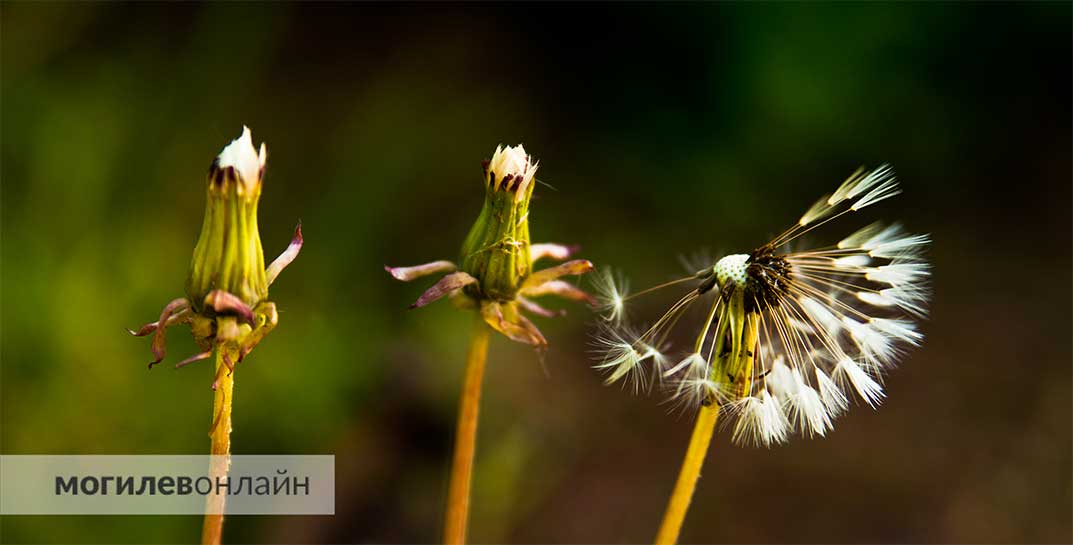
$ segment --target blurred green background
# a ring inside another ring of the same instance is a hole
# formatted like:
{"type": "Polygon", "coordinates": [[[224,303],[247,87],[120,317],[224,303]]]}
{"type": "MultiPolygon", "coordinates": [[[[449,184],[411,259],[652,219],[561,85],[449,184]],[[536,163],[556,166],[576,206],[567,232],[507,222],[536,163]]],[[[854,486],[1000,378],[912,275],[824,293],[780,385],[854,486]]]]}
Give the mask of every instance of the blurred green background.
{"type": "MultiPolygon", "coordinates": [[[[381,267],[454,257],[481,204],[480,163],[500,144],[524,143],[542,166],[531,218],[534,240],[581,243],[584,257],[628,271],[634,286],[648,286],[680,272],[678,258],[706,248],[714,255],[750,249],[780,230],[859,165],[891,162],[906,193],[817,235],[834,239],[874,217],[902,220],[914,231],[932,233],[935,295],[927,342],[890,375],[885,406],[852,410],[829,437],[766,450],[733,447],[724,432],[717,437],[683,534],[683,542],[832,543],[1070,542],[1071,536],[1071,10],[1070,3],[545,5],[359,4],[4,4],[0,5],[2,170],[1,453],[6,454],[196,454],[208,452],[211,365],[146,370],[150,344],[122,330],[153,320],[165,302],[180,295],[204,207],[204,174],[212,159],[247,123],[270,152],[259,224],[269,260],[285,248],[297,218],[303,222],[307,246],[271,289],[282,322],[236,374],[234,453],[332,453],[337,461],[337,514],[332,517],[229,517],[226,542],[428,542],[437,541],[469,319],[444,303],[405,311],[427,284],[393,281],[381,267]]],[[[477,543],[632,543],[652,539],[690,432],[690,420],[650,397],[603,386],[587,352],[593,315],[579,306],[568,317],[537,322],[553,344],[545,356],[494,338],[483,405],[470,536],[477,543]]],[[[2,517],[3,542],[180,543],[198,539],[199,517],[2,517]]],[[[169,334],[169,364],[195,351],[187,332],[169,334]]],[[[648,317],[674,295],[667,292],[637,310],[648,317]]]]}

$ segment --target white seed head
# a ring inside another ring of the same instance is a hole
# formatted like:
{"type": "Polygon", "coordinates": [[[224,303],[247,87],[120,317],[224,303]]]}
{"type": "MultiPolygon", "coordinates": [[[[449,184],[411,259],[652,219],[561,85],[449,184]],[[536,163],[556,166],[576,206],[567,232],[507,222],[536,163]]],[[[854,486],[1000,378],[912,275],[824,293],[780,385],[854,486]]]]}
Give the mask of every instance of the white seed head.
{"type": "MultiPolygon", "coordinates": [[[[707,323],[698,330],[694,353],[685,355],[663,373],[663,377],[675,376],[672,399],[689,403],[714,402],[726,411],[734,442],[767,446],[787,440],[790,433],[821,437],[833,428],[833,420],[848,408],[850,391],[875,408],[885,396],[880,380],[909,347],[921,345],[923,337],[914,318],[924,316],[930,295],[930,267],[923,255],[931,241],[930,236],[909,234],[898,224],[873,223],[842,239],[837,245],[797,251],[783,250],[788,244],[820,224],[899,194],[900,190],[889,165],[871,171],[859,170],[830,195],[823,197],[810,207],[795,225],[752,254],[729,254],[694,278],[715,279],[721,288],[740,284],[747,299],[735,300],[736,290],[715,298],[707,323]],[[726,354],[754,349],[753,367],[731,366],[726,354]],[[758,323],[754,347],[743,347],[745,337],[739,324],[758,323]]],[[[616,370],[612,379],[622,376],[621,366],[636,368],[645,357],[659,362],[636,343],[623,345],[605,364],[616,370]]],[[[657,323],[672,328],[689,304],[704,293],[700,286],[676,303],[657,323]]],[[[614,316],[620,291],[610,281],[609,308],[614,316]]],[[[660,329],[658,338],[664,338],[668,330],[660,329]]]]}
{"type": "Polygon", "coordinates": [[[714,271],[717,280],[721,286],[726,284],[729,281],[742,286],[747,282],[747,261],[749,258],[749,254],[732,254],[724,257],[719,260],[714,267],[714,271]]]}
{"type": "Polygon", "coordinates": [[[240,179],[244,189],[253,190],[259,181],[261,170],[264,166],[266,161],[266,149],[263,142],[259,152],[254,148],[251,131],[244,125],[242,134],[223,149],[218,156],[216,162],[216,167],[222,169],[230,167],[234,169],[240,179]]]}

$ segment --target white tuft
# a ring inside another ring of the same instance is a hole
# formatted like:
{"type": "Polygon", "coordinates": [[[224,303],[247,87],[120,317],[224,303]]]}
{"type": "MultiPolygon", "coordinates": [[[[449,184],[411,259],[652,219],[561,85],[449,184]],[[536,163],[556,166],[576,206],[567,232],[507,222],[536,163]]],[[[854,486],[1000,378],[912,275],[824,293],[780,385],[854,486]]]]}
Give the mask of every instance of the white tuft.
{"type": "Polygon", "coordinates": [[[918,316],[923,316],[927,315],[927,303],[929,296],[929,291],[923,286],[909,284],[911,285],[901,285],[894,287],[881,290],[878,294],[892,301],[901,308],[911,314],[918,316]]]}
{"type": "Polygon", "coordinates": [[[677,373],[686,368],[687,376],[691,378],[702,378],[707,375],[708,363],[706,359],[699,353],[692,353],[675,365],[663,372],[663,377],[669,377],[677,373]]]}
{"type": "Polygon", "coordinates": [[[848,198],[849,194],[865,177],[865,169],[862,167],[859,168],[839,186],[839,187],[828,199],[827,203],[830,205],[836,205],[848,198]]]}
{"type": "Polygon", "coordinates": [[[877,382],[854,361],[848,357],[839,361],[835,369],[835,377],[844,385],[848,384],[856,391],[861,398],[874,408],[880,403],[884,396],[882,386],[877,382]]]}
{"type": "Polygon", "coordinates": [[[805,226],[817,220],[825,217],[835,210],[835,207],[830,204],[831,195],[824,195],[811,206],[799,220],[798,223],[801,226],[805,226]]]}
{"type": "Polygon", "coordinates": [[[842,322],[850,333],[852,338],[864,356],[874,365],[878,367],[884,366],[893,360],[898,353],[889,334],[873,326],[872,322],[862,323],[843,315],[842,322]]]}
{"type": "Polygon", "coordinates": [[[840,249],[852,249],[860,248],[869,240],[882,230],[883,226],[881,222],[875,222],[857,231],[840,241],[837,246],[840,249]]]}
{"type": "Polygon", "coordinates": [[[821,324],[831,338],[835,338],[842,325],[838,317],[830,310],[828,306],[814,299],[807,296],[799,296],[798,301],[803,311],[821,324]]]}
{"type": "Polygon", "coordinates": [[[518,199],[524,195],[537,170],[538,166],[526,152],[520,143],[517,147],[507,146],[498,146],[488,166],[488,171],[494,175],[492,182],[495,189],[499,189],[504,180],[509,176],[512,180],[511,184],[517,186],[518,199]],[[515,179],[522,179],[515,184],[515,179]]]}
{"type": "Polygon", "coordinates": [[[792,370],[793,394],[787,397],[788,405],[790,412],[790,421],[795,422],[802,433],[806,433],[810,436],[817,435],[823,436],[833,425],[826,405],[821,398],[820,394],[807,383],[798,367],[792,370]]]}
{"type": "Polygon", "coordinates": [[[914,346],[919,346],[920,342],[923,338],[923,334],[916,330],[916,323],[907,320],[879,318],[873,318],[869,321],[873,328],[891,337],[910,344],[914,346]]]}
{"type": "Polygon", "coordinates": [[[894,259],[916,257],[920,255],[931,241],[928,235],[908,235],[900,224],[893,224],[872,236],[860,244],[861,248],[868,251],[870,256],[894,259]]]}
{"type": "Polygon", "coordinates": [[[789,424],[780,401],[771,395],[765,390],[760,393],[759,397],[752,396],[744,398],[734,402],[734,410],[739,413],[735,428],[732,434],[732,440],[739,444],[751,444],[757,446],[769,446],[773,444],[784,442],[787,438],[789,424]]]}
{"type": "Polygon", "coordinates": [[[625,301],[628,294],[628,282],[623,276],[616,276],[610,269],[601,269],[593,278],[593,286],[597,295],[598,309],[604,315],[604,319],[616,325],[620,324],[625,319],[625,301]]]}
{"type": "Polygon", "coordinates": [[[253,189],[259,181],[261,168],[265,165],[266,153],[264,144],[262,143],[259,155],[253,144],[251,130],[244,125],[242,134],[225,147],[217,157],[216,166],[221,169],[229,167],[235,169],[245,189],[253,189]]]}
{"type": "Polygon", "coordinates": [[[855,293],[858,299],[868,304],[879,307],[889,307],[897,305],[897,301],[886,295],[881,292],[863,291],[855,293]]]}
{"type": "Polygon", "coordinates": [[[872,173],[866,180],[870,182],[869,184],[862,183],[850,193],[849,197],[851,198],[867,190],[867,192],[850,207],[850,209],[856,211],[868,206],[897,195],[901,193],[901,189],[899,188],[893,172],[889,166],[884,166],[872,173]]]}
{"type": "Polygon", "coordinates": [[[828,411],[832,416],[836,416],[848,408],[848,401],[841,388],[825,373],[819,367],[815,367],[815,373],[820,392],[821,397],[828,411]]]}
{"type": "Polygon", "coordinates": [[[870,256],[863,254],[857,254],[839,258],[834,260],[834,265],[839,268],[844,269],[859,269],[868,266],[871,262],[870,256]]]}
{"type": "Polygon", "coordinates": [[[780,354],[771,366],[769,374],[765,378],[765,382],[774,395],[781,398],[785,398],[794,394],[795,385],[792,373],[788,367],[784,364],[784,356],[780,354]]]}
{"type": "Polygon", "coordinates": [[[912,284],[921,280],[930,275],[930,269],[927,263],[917,262],[896,262],[890,264],[868,269],[864,277],[871,281],[889,284],[893,286],[912,284]]]}
{"type": "Polygon", "coordinates": [[[892,168],[888,165],[884,164],[868,173],[859,179],[858,183],[851,187],[844,197],[848,199],[853,198],[864,193],[874,191],[877,186],[881,186],[886,183],[893,181],[894,175],[892,168]]]}

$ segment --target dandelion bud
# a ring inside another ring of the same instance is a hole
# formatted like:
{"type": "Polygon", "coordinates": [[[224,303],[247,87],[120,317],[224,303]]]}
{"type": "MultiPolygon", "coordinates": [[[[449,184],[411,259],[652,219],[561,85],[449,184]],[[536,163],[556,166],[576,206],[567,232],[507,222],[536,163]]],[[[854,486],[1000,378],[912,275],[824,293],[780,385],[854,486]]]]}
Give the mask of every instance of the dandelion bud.
{"type": "Polygon", "coordinates": [[[484,164],[485,199],[480,215],[470,231],[462,247],[461,270],[477,279],[477,283],[467,287],[467,293],[478,299],[509,300],[513,299],[522,283],[532,271],[528,217],[529,204],[533,189],[533,178],[538,167],[520,144],[516,147],[498,147],[491,160],[484,164]]]}
{"type": "Polygon", "coordinates": [[[207,176],[206,207],[202,230],[193,254],[186,286],[186,293],[195,311],[200,314],[206,297],[216,289],[236,295],[245,305],[252,307],[267,297],[268,291],[263,252],[257,224],[257,207],[262,185],[262,177],[266,156],[263,143],[259,152],[254,149],[249,128],[244,127],[242,135],[230,143],[214,160],[207,176]]]}
{"type": "Polygon", "coordinates": [[[408,281],[427,275],[447,273],[412,304],[410,308],[419,308],[448,295],[459,309],[478,309],[484,321],[496,331],[515,341],[539,347],[546,346],[546,340],[537,328],[521,311],[545,317],[558,316],[559,312],[544,308],[530,298],[552,295],[571,300],[595,304],[592,297],[561,277],[586,274],[594,268],[588,260],[572,260],[534,272],[533,263],[542,259],[567,260],[576,251],[575,247],[552,243],[530,244],[528,216],[537,165],[520,144],[516,147],[498,146],[491,160],[484,162],[485,199],[479,216],[462,245],[460,265],[441,260],[410,267],[384,267],[397,280],[408,281]]]}
{"type": "Polygon", "coordinates": [[[207,177],[206,206],[202,229],[193,254],[186,283],[186,297],[174,300],[164,307],[159,320],[129,332],[137,336],[153,334],[152,348],[155,359],[149,364],[150,368],[165,357],[165,331],[173,325],[188,324],[201,352],[178,363],[177,368],[210,357],[215,349],[227,344],[222,356],[228,367],[244,358],[276,325],[278,318],[274,302],[268,301],[268,288],[276,278],[297,256],[303,243],[300,223],[289,246],[266,269],[258,227],[257,209],[266,157],[264,144],[256,152],[248,128],[244,127],[242,135],[225,147],[212,163],[207,177]]]}

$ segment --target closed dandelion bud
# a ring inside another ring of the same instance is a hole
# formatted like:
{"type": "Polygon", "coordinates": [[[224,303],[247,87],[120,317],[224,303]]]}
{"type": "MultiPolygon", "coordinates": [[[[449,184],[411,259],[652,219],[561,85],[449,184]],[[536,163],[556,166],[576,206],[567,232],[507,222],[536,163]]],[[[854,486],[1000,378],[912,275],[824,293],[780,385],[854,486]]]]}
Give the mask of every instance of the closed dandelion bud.
{"type": "Polygon", "coordinates": [[[461,270],[477,279],[477,283],[467,286],[466,290],[472,297],[506,301],[513,299],[519,288],[532,269],[528,220],[528,209],[533,190],[534,175],[538,167],[520,144],[516,147],[498,147],[491,160],[484,163],[485,198],[480,215],[470,231],[462,247],[461,270]]]}
{"type": "Polygon", "coordinates": [[[236,296],[248,306],[252,307],[267,297],[268,289],[265,272],[263,251],[258,230],[257,212],[267,151],[263,143],[258,152],[253,145],[250,130],[244,127],[242,135],[223,150],[211,165],[207,178],[206,205],[203,226],[192,257],[185,291],[196,313],[201,313],[205,297],[214,290],[223,290],[236,296]]]}
{"type": "Polygon", "coordinates": [[[280,272],[297,256],[303,242],[299,224],[290,246],[266,268],[258,227],[257,210],[266,158],[265,145],[255,150],[249,128],[244,127],[242,135],[225,147],[212,163],[207,177],[206,206],[202,229],[194,250],[185,287],[186,297],[174,300],[166,305],[159,320],[130,333],[140,336],[153,333],[152,349],[155,357],[150,368],[165,357],[165,332],[168,327],[187,323],[202,352],[178,363],[179,367],[210,357],[216,348],[225,347],[224,358],[228,366],[242,360],[277,323],[276,307],[268,298],[268,288],[280,272]]]}
{"type": "Polygon", "coordinates": [[[447,295],[461,308],[478,309],[487,324],[512,340],[539,347],[546,345],[546,340],[536,327],[522,312],[548,317],[560,314],[542,307],[529,298],[552,295],[593,304],[594,299],[561,277],[579,275],[592,271],[592,263],[586,260],[571,260],[552,267],[534,272],[533,264],[541,259],[568,260],[574,251],[572,247],[556,244],[531,244],[529,230],[529,203],[533,192],[537,165],[520,144],[516,147],[498,146],[490,161],[484,162],[485,199],[479,216],[462,245],[460,265],[442,260],[409,267],[384,267],[395,279],[406,281],[436,273],[447,273],[412,304],[411,308],[421,307],[447,295]]]}

